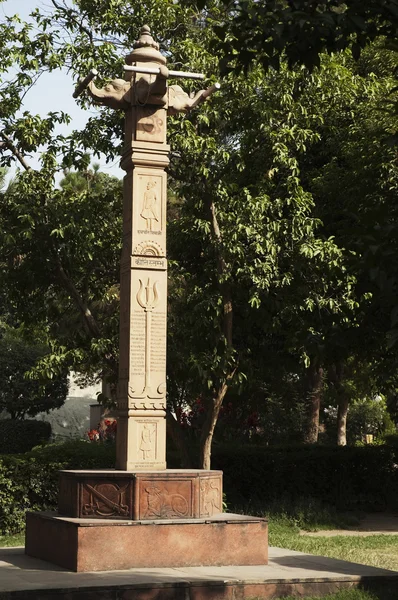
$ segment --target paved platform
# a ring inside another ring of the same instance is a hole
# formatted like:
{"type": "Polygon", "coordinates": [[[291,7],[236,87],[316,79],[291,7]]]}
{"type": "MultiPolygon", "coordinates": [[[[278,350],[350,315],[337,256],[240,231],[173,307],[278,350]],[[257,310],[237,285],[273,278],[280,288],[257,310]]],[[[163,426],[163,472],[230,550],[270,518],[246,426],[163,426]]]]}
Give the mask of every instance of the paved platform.
{"type": "Polygon", "coordinates": [[[392,598],[398,597],[398,572],[386,570],[278,548],[269,548],[269,566],[249,567],[208,567],[131,569],[126,571],[83,573],[74,573],[40,560],[26,556],[22,547],[0,549],[0,600],[236,600],[254,598],[278,598],[288,595],[299,597],[308,596],[322,596],[344,588],[359,587],[367,590],[389,592],[392,598]]]}

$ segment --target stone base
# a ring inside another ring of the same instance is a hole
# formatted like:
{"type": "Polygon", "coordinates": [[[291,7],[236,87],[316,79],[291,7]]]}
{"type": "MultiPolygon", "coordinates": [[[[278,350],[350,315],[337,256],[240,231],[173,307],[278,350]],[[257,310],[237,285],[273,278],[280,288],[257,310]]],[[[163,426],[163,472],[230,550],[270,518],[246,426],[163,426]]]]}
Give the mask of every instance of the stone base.
{"type": "Polygon", "coordinates": [[[193,566],[263,565],[268,563],[268,524],[266,519],[225,513],[207,519],[181,520],[134,521],[77,519],[60,517],[55,512],[27,513],[26,542],[26,554],[55,564],[75,572],[124,570],[137,567],[171,568],[193,566]]]}
{"type": "Polygon", "coordinates": [[[76,518],[146,520],[161,519],[186,519],[210,517],[222,511],[222,471],[200,470],[166,469],[158,471],[137,472],[116,470],[65,470],[60,472],[58,512],[61,516],[76,518]]]}

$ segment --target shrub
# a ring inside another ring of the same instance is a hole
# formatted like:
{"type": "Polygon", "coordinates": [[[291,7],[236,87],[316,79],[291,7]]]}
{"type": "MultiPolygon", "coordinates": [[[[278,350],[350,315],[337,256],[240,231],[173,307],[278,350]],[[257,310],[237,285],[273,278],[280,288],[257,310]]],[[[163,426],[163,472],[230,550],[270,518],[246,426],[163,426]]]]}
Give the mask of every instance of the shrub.
{"type": "MultiPolygon", "coordinates": [[[[253,510],[272,508],[274,513],[278,507],[283,511],[289,512],[289,507],[295,510],[297,519],[314,521],[325,518],[320,507],[326,506],[339,511],[354,510],[379,510],[387,508],[398,509],[398,446],[331,447],[313,446],[282,448],[269,448],[261,446],[236,446],[218,446],[214,447],[212,468],[224,470],[224,487],[230,511],[237,505],[253,510]]],[[[115,461],[115,444],[103,444],[80,441],[69,441],[37,448],[23,455],[0,455],[0,532],[4,534],[15,533],[23,529],[25,510],[55,509],[57,505],[58,489],[58,471],[62,469],[90,469],[113,468],[115,461]]],[[[168,452],[168,467],[177,466],[175,458],[168,452]]]]}
{"type": "Polygon", "coordinates": [[[34,420],[2,419],[0,422],[0,429],[1,433],[0,440],[0,454],[11,454],[24,453],[29,451],[34,447],[49,441],[51,434],[51,425],[47,422],[34,420]]]}
{"type": "Polygon", "coordinates": [[[398,446],[378,446],[348,447],[305,446],[292,448],[270,448],[257,446],[233,447],[216,447],[213,452],[212,468],[224,470],[224,489],[230,505],[248,505],[268,507],[281,503],[295,505],[298,499],[309,498],[340,510],[382,510],[389,508],[394,510],[398,509],[398,446]]]}
{"type": "Polygon", "coordinates": [[[88,469],[111,468],[115,465],[115,447],[109,444],[97,445],[82,441],[69,441],[61,444],[50,444],[42,448],[37,448],[23,455],[6,455],[0,456],[0,534],[7,534],[16,533],[22,530],[24,526],[25,514],[27,510],[52,510],[56,509],[58,498],[58,472],[62,469],[88,469]]]}

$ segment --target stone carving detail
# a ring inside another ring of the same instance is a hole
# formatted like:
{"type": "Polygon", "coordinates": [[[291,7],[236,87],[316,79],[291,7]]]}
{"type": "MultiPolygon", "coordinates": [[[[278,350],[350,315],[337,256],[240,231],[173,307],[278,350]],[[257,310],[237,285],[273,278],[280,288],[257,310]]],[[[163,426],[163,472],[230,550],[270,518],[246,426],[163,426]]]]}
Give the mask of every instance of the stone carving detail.
{"type": "Polygon", "coordinates": [[[157,286],[157,280],[153,284],[149,276],[146,285],[139,279],[140,286],[136,296],[139,306],[144,309],[145,317],[145,377],[144,390],[141,392],[143,397],[151,393],[151,357],[151,352],[153,354],[154,350],[152,347],[151,339],[152,327],[152,313],[158,304],[159,300],[159,296],[157,286]]]}
{"type": "Polygon", "coordinates": [[[145,461],[149,460],[150,461],[155,459],[156,449],[156,438],[157,428],[156,423],[151,423],[150,422],[142,424],[141,431],[139,449],[142,454],[142,459],[145,461]]]}
{"type": "Polygon", "coordinates": [[[178,85],[172,85],[168,87],[168,115],[174,115],[180,112],[188,112],[205,101],[208,96],[213,92],[213,88],[207,88],[207,89],[198,91],[192,98],[178,85]]]}
{"type": "Polygon", "coordinates": [[[164,396],[165,396],[166,388],[165,384],[161,384],[158,388],[158,393],[163,397],[159,398],[159,397],[152,398],[148,401],[148,397],[144,398],[133,390],[132,386],[129,386],[128,392],[129,402],[129,408],[139,410],[166,410],[166,402],[164,396]]]}
{"type": "Polygon", "coordinates": [[[165,119],[161,118],[162,113],[152,106],[137,107],[137,118],[136,139],[139,140],[155,142],[165,142],[165,119]]]}
{"type": "Polygon", "coordinates": [[[152,231],[159,228],[156,227],[156,223],[159,223],[160,219],[159,212],[159,193],[156,188],[157,188],[157,182],[153,179],[148,179],[146,186],[146,190],[143,195],[143,200],[140,215],[145,221],[145,226],[147,231],[152,231]]]}
{"type": "Polygon", "coordinates": [[[200,516],[211,516],[220,512],[222,512],[222,503],[220,489],[216,482],[211,479],[201,479],[200,486],[200,516]]]}
{"type": "Polygon", "coordinates": [[[147,507],[144,517],[146,518],[151,517],[164,519],[169,518],[178,517],[182,518],[187,516],[189,511],[189,506],[187,500],[181,494],[175,493],[170,493],[164,484],[163,486],[154,482],[147,485],[145,488],[147,507]]]}
{"type": "Polygon", "coordinates": [[[145,312],[152,312],[157,305],[159,300],[159,295],[157,287],[157,280],[152,284],[150,276],[148,277],[147,284],[144,286],[143,280],[139,279],[140,287],[137,293],[137,301],[139,305],[143,308],[145,312]]]}
{"type": "Polygon", "coordinates": [[[129,484],[122,487],[115,483],[104,482],[91,485],[86,482],[83,486],[83,498],[86,499],[88,495],[88,502],[84,503],[82,507],[82,515],[86,516],[111,517],[115,516],[124,517],[128,517],[129,513],[129,508],[126,502],[126,497],[129,484]]]}
{"type": "Polygon", "coordinates": [[[127,110],[130,105],[130,92],[131,84],[122,79],[114,79],[107,84],[101,89],[97,88],[93,82],[88,83],[88,88],[89,94],[96,102],[96,103],[105,105],[115,109],[122,109],[127,110]]]}
{"type": "Polygon", "coordinates": [[[134,255],[157,256],[164,256],[165,254],[161,247],[157,242],[150,240],[144,241],[137,245],[134,249],[133,253],[134,255]]]}

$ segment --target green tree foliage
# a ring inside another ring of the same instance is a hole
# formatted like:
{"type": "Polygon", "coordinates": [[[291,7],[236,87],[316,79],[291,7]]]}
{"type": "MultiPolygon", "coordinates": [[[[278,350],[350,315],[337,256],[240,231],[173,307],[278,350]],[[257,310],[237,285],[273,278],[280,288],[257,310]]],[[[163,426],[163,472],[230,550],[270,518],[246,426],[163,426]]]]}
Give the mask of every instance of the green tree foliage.
{"type": "Polygon", "coordinates": [[[0,344],[0,410],[7,412],[12,419],[23,419],[27,416],[33,417],[40,412],[48,412],[52,409],[61,407],[65,400],[68,389],[66,372],[50,381],[42,381],[30,373],[40,359],[48,350],[40,344],[30,344],[21,338],[17,331],[8,328],[1,333],[0,344]]]}
{"type": "MultiPolygon", "coordinates": [[[[383,144],[383,135],[395,133],[395,117],[379,111],[392,86],[393,59],[382,69],[383,57],[374,49],[356,67],[346,55],[325,56],[313,72],[281,62],[279,70],[254,68],[248,73],[225,75],[221,91],[192,115],[169,118],[169,139],[173,150],[170,172],[171,196],[169,234],[170,266],[169,403],[176,416],[199,399],[205,409],[200,438],[202,466],[209,466],[211,442],[225,396],[231,393],[247,402],[279,398],[284,382],[297,382],[296,391],[307,406],[312,428],[319,406],[322,382],[329,369],[356,353],[373,364],[381,348],[385,350],[386,309],[370,275],[370,258],[395,252],[393,243],[385,246],[374,256],[360,228],[350,228],[350,212],[343,210],[346,204],[374,223],[375,193],[387,210],[394,196],[394,156],[383,144]],[[391,193],[385,195],[384,173],[391,173],[391,193]],[[365,343],[364,324],[371,343],[365,343]]],[[[65,365],[90,374],[99,372],[114,380],[117,362],[118,267],[121,223],[120,183],[87,167],[87,150],[114,158],[122,149],[122,114],[99,107],[82,131],[72,131],[68,137],[56,134],[55,124],[69,121],[69,116],[55,111],[43,118],[24,109],[24,96],[38,72],[66,68],[75,81],[95,65],[104,79],[122,75],[122,57],[129,53],[140,26],[148,21],[167,56],[169,66],[205,72],[211,84],[220,75],[213,30],[204,26],[208,17],[217,23],[228,16],[222,4],[214,2],[203,13],[188,4],[171,4],[165,0],[150,0],[131,11],[128,0],[109,3],[80,0],[72,5],[54,2],[51,16],[34,10],[32,24],[20,24],[16,18],[4,21],[2,32],[4,43],[0,52],[3,73],[14,66],[16,77],[0,88],[2,105],[3,164],[17,159],[23,166],[26,155],[45,145],[40,170],[25,169],[5,196],[4,209],[0,209],[2,255],[8,259],[2,282],[15,313],[28,326],[38,322],[48,339],[55,341],[53,353],[41,361],[41,371],[50,373],[65,365]],[[60,189],[53,184],[58,170],[70,169],[60,189]]],[[[92,107],[85,94],[77,100],[81,107],[92,107]]],[[[394,351],[387,358],[395,365],[394,351]]],[[[195,90],[194,82],[183,86],[195,90]]],[[[340,18],[343,28],[346,12],[340,18]]]]}
{"type": "MultiPolygon", "coordinates": [[[[213,45],[224,54],[224,68],[244,69],[259,60],[267,70],[270,67],[279,68],[284,53],[290,65],[302,64],[312,69],[320,64],[322,52],[335,53],[350,47],[353,57],[358,58],[363,48],[380,36],[385,36],[392,44],[396,43],[398,28],[398,3],[394,0],[324,0],[317,2],[310,0],[295,0],[288,2],[281,0],[239,0],[233,3],[224,0],[225,12],[221,21],[215,21],[211,13],[209,18],[220,41],[213,45]]],[[[199,6],[208,5],[205,0],[199,0],[199,6]]]]}
{"type": "Polygon", "coordinates": [[[32,419],[7,419],[1,418],[0,425],[2,431],[2,435],[0,439],[0,454],[12,454],[25,453],[35,447],[47,444],[51,437],[52,431],[51,424],[47,421],[32,419]]]}
{"type": "Polygon", "coordinates": [[[92,377],[99,372],[114,378],[117,361],[118,301],[119,297],[118,276],[121,218],[121,184],[119,180],[87,168],[84,172],[67,172],[58,190],[53,182],[46,179],[46,171],[28,171],[20,175],[6,194],[0,207],[2,256],[7,257],[7,264],[0,277],[12,304],[14,318],[32,329],[37,328],[52,345],[52,352],[43,357],[36,371],[48,377],[67,368],[81,371],[92,377]]]}

